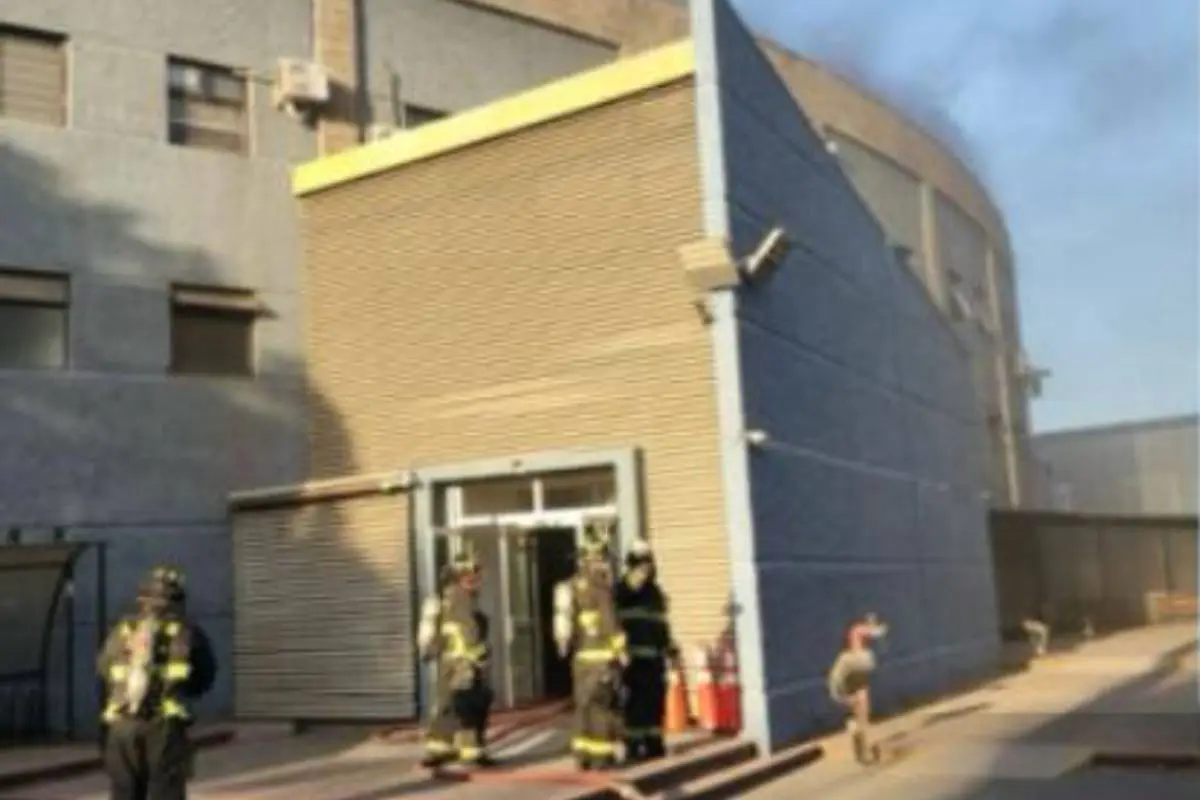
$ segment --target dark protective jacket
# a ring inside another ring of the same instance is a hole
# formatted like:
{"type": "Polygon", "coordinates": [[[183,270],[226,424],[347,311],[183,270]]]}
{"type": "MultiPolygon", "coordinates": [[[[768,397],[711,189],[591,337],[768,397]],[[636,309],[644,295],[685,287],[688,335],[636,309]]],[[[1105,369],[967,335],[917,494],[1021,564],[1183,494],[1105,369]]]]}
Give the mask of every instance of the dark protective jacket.
{"type": "Polygon", "coordinates": [[[207,660],[209,665],[215,664],[210,653],[201,652],[207,645],[207,637],[199,638],[199,648],[193,648],[193,630],[179,614],[169,613],[159,617],[146,615],[124,618],[112,630],[98,658],[97,670],[106,687],[106,701],[103,711],[103,720],[110,723],[123,717],[151,719],[162,718],[188,721],[191,717],[185,701],[197,684],[193,663],[207,660]]]}
{"type": "Polygon", "coordinates": [[[667,659],[676,657],[668,617],[668,599],[656,581],[649,580],[636,587],[627,571],[615,588],[615,606],[627,640],[628,655],[632,659],[667,659]]]}

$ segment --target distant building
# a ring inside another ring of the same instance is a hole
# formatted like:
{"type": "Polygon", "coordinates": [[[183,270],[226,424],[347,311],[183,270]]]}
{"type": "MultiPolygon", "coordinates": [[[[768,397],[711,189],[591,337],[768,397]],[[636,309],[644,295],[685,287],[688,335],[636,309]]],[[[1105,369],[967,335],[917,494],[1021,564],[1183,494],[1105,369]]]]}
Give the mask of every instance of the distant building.
{"type": "Polygon", "coordinates": [[[1057,510],[1112,514],[1198,514],[1198,438],[1200,434],[1200,414],[1154,420],[1133,422],[1048,433],[1034,437],[1034,451],[1041,465],[1040,501],[1043,507],[1057,510]]]}

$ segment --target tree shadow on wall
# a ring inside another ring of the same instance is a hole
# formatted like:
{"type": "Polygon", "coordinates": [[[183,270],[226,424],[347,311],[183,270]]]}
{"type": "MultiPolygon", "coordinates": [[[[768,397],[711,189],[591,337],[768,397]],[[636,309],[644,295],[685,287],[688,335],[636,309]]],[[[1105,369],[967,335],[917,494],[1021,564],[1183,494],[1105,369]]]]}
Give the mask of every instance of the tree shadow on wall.
{"type": "MultiPolygon", "coordinates": [[[[220,667],[217,689],[199,705],[201,721],[228,718],[233,712],[233,556],[227,500],[229,492],[296,482],[306,477],[309,424],[318,424],[352,466],[354,453],[338,414],[305,377],[298,314],[299,268],[268,288],[256,265],[222,263],[203,246],[178,246],[162,241],[172,232],[145,230],[144,215],[135,209],[87,197],[55,164],[0,138],[0,268],[51,270],[71,275],[69,326],[71,367],[64,371],[0,371],[0,526],[65,527],[71,540],[106,543],[103,606],[96,602],[99,567],[94,548],[79,564],[74,595],[74,730],[83,737],[95,733],[98,707],[92,664],[106,605],[108,623],[131,608],[138,580],[157,562],[176,563],[189,573],[190,612],[208,630],[218,648],[220,667]],[[176,283],[270,290],[267,314],[257,323],[258,374],[251,380],[170,376],[170,286],[176,283]]],[[[408,605],[407,589],[365,562],[363,555],[337,538],[345,523],[336,509],[325,508],[308,539],[284,529],[296,561],[322,560],[336,565],[336,581],[373,586],[382,603],[397,609],[408,605]]],[[[280,598],[278,627],[295,645],[317,621],[302,597],[280,598]]],[[[250,632],[246,648],[277,653],[275,688],[280,694],[301,692],[301,678],[277,640],[256,644],[250,632]]],[[[65,637],[57,634],[52,682],[56,725],[71,726],[62,711],[67,693],[65,637]]],[[[248,227],[240,231],[210,231],[212,238],[274,235],[248,227]]],[[[347,686],[325,687],[324,694],[355,693],[359,676],[347,675],[347,686]]],[[[284,169],[280,169],[279,202],[290,202],[284,169]]],[[[230,158],[219,154],[193,153],[180,158],[230,158]]],[[[262,252],[248,243],[243,252],[262,252]]]]}

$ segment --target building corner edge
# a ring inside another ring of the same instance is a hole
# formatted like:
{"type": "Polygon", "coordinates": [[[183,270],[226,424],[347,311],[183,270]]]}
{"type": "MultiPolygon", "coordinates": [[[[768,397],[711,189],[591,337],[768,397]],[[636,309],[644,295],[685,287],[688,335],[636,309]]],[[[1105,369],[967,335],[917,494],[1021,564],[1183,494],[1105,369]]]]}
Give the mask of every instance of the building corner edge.
{"type": "MultiPolygon", "coordinates": [[[[734,627],[742,701],[743,735],[755,743],[764,755],[773,750],[766,690],[764,648],[756,564],[754,522],[751,503],[749,454],[745,437],[741,360],[737,310],[737,289],[719,289],[710,293],[710,329],[718,419],[719,452],[730,575],[729,614],[734,627]]],[[[717,45],[718,5],[726,0],[692,0],[690,14],[695,57],[695,99],[704,231],[707,236],[728,241],[730,227],[726,197],[726,178],[717,45]]]]}

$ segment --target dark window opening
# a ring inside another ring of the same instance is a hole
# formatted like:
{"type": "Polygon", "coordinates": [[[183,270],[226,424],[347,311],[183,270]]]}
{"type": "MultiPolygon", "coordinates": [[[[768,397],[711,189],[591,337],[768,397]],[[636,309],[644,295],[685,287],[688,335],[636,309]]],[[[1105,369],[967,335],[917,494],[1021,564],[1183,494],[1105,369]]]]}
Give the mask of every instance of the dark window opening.
{"type": "Polygon", "coordinates": [[[0,271],[0,369],[31,370],[50,370],[66,368],[68,360],[69,299],[69,282],[65,276],[9,271],[0,271]]]}
{"type": "Polygon", "coordinates": [[[177,374],[247,377],[254,374],[254,327],[261,310],[252,292],[222,290],[176,289],[172,300],[171,333],[171,371],[177,374]]]}

